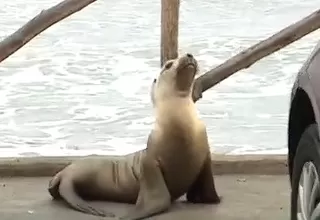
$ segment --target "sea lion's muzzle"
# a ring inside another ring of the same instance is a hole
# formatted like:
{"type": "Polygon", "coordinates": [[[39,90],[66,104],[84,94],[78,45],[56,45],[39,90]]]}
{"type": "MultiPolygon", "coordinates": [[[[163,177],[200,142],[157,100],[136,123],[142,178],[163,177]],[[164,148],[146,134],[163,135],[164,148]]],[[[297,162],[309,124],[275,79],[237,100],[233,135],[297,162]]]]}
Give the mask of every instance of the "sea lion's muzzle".
{"type": "Polygon", "coordinates": [[[169,77],[168,79],[177,81],[176,82],[176,88],[181,91],[188,91],[189,93],[189,88],[191,87],[196,75],[197,73],[198,75],[198,63],[197,61],[191,53],[186,53],[186,54],[176,59],[169,60],[163,65],[162,69],[158,78],[154,78],[152,82],[152,90],[150,91],[154,92],[155,86],[157,82],[158,84],[159,77],[163,77],[165,78],[169,77]],[[174,80],[169,78],[174,77],[174,80]]]}
{"type": "Polygon", "coordinates": [[[176,87],[180,92],[182,91],[187,94],[189,94],[196,75],[198,72],[198,63],[197,61],[192,54],[188,53],[180,57],[176,62],[176,87]]]}
{"type": "Polygon", "coordinates": [[[182,71],[191,74],[189,73],[194,73],[191,75],[196,75],[198,72],[198,63],[197,61],[192,54],[188,53],[178,59],[178,65],[177,70],[178,72],[182,71]]]}

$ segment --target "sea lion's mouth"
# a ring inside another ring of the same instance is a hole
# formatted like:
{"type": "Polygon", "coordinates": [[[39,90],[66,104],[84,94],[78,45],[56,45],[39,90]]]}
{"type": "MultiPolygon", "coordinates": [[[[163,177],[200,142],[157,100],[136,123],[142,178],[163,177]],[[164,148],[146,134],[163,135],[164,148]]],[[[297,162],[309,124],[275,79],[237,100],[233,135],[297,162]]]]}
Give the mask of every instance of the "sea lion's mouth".
{"type": "Polygon", "coordinates": [[[194,75],[196,75],[198,71],[198,63],[197,61],[192,54],[188,53],[187,54],[179,59],[179,62],[177,70],[180,71],[186,71],[190,73],[194,72],[194,75]]]}
{"type": "Polygon", "coordinates": [[[193,63],[189,63],[191,64],[187,64],[186,67],[189,68],[189,67],[192,68],[196,68],[196,65],[193,63]]]}
{"type": "Polygon", "coordinates": [[[195,76],[198,72],[198,66],[196,62],[189,62],[185,64],[180,67],[178,71],[184,71],[193,72],[195,76]]]}
{"type": "Polygon", "coordinates": [[[176,87],[180,92],[184,92],[184,96],[190,93],[190,89],[195,79],[195,77],[198,72],[198,64],[196,60],[192,55],[188,54],[187,55],[181,58],[180,59],[177,67],[176,80],[176,87]]]}
{"type": "Polygon", "coordinates": [[[194,63],[190,63],[186,65],[186,68],[192,68],[196,70],[194,71],[197,71],[197,67],[198,68],[196,64],[194,63]]]}

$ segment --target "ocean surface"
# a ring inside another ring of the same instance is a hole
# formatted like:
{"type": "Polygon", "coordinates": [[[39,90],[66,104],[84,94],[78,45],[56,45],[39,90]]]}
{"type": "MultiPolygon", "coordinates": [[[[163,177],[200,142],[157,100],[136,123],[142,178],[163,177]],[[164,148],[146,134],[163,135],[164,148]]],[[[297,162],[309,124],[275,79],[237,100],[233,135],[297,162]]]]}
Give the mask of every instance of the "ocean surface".
{"type": "MultiPolygon", "coordinates": [[[[145,148],[147,136],[153,123],[152,109],[149,96],[150,82],[159,73],[160,47],[160,0],[120,0],[116,1],[99,0],[86,8],[46,30],[13,55],[0,64],[0,157],[83,155],[95,154],[114,155],[122,155],[145,148]]],[[[204,93],[204,98],[197,103],[199,112],[207,126],[212,152],[232,154],[242,154],[287,153],[287,123],[290,91],[298,71],[317,42],[320,38],[320,32],[316,31],[301,40],[258,62],[248,69],[241,71],[204,93]]],[[[180,11],[179,50],[181,54],[188,52],[193,53],[200,63],[201,73],[209,70],[244,49],[272,35],[281,29],[306,16],[319,8],[319,0],[228,0],[182,0],[180,11]]],[[[55,5],[59,0],[13,0],[0,2],[0,40],[12,33],[42,10],[55,5]]]]}

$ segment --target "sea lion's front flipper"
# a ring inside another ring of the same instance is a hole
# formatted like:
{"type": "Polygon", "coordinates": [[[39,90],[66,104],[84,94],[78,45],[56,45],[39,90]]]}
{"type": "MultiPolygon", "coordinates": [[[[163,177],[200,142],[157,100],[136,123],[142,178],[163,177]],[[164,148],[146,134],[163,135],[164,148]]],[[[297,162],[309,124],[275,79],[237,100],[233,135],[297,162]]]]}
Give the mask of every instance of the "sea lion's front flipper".
{"type": "Polygon", "coordinates": [[[135,220],[147,218],[165,211],[168,209],[171,203],[171,197],[166,185],[158,162],[154,159],[147,156],[142,160],[141,167],[140,189],[139,193],[135,208],[125,216],[119,219],[124,220],[135,220]]]}
{"type": "Polygon", "coordinates": [[[59,192],[60,194],[71,207],[79,211],[90,214],[98,216],[108,217],[112,217],[116,216],[112,213],[104,211],[93,207],[88,203],[81,198],[75,191],[72,179],[71,178],[63,177],[65,178],[61,178],[61,180],[59,188],[59,192]]]}
{"type": "Polygon", "coordinates": [[[216,191],[213,175],[212,170],[211,157],[209,152],[208,155],[200,172],[196,180],[188,191],[187,194],[187,199],[189,202],[196,203],[201,203],[216,204],[220,203],[220,201],[221,197],[219,197],[216,191]]]}

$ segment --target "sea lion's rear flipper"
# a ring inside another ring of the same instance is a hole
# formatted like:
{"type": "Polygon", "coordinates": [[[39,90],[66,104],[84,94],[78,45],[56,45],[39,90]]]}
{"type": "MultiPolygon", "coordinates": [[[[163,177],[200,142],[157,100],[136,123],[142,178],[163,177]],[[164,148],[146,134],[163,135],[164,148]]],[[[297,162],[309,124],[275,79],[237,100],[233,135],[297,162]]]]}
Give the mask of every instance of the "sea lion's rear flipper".
{"type": "Polygon", "coordinates": [[[98,216],[109,217],[114,217],[116,216],[112,213],[104,211],[93,207],[87,202],[80,197],[75,191],[73,182],[71,178],[63,177],[65,178],[62,178],[60,183],[59,190],[60,194],[71,207],[78,211],[98,216]]]}
{"type": "Polygon", "coordinates": [[[154,215],[159,214],[167,210],[171,203],[171,197],[164,180],[161,170],[157,161],[146,156],[142,161],[141,167],[140,189],[139,193],[135,208],[125,216],[119,219],[124,220],[134,220],[143,219],[154,215]]]}
{"type": "Polygon", "coordinates": [[[48,190],[50,194],[53,198],[54,199],[61,199],[61,197],[59,191],[59,187],[61,179],[61,172],[60,172],[56,174],[49,182],[48,190]]]}
{"type": "Polygon", "coordinates": [[[199,174],[196,180],[188,191],[187,194],[187,200],[190,202],[195,203],[199,203],[216,204],[220,203],[221,197],[219,197],[216,191],[213,174],[212,171],[212,165],[210,153],[209,153],[199,174]]]}

